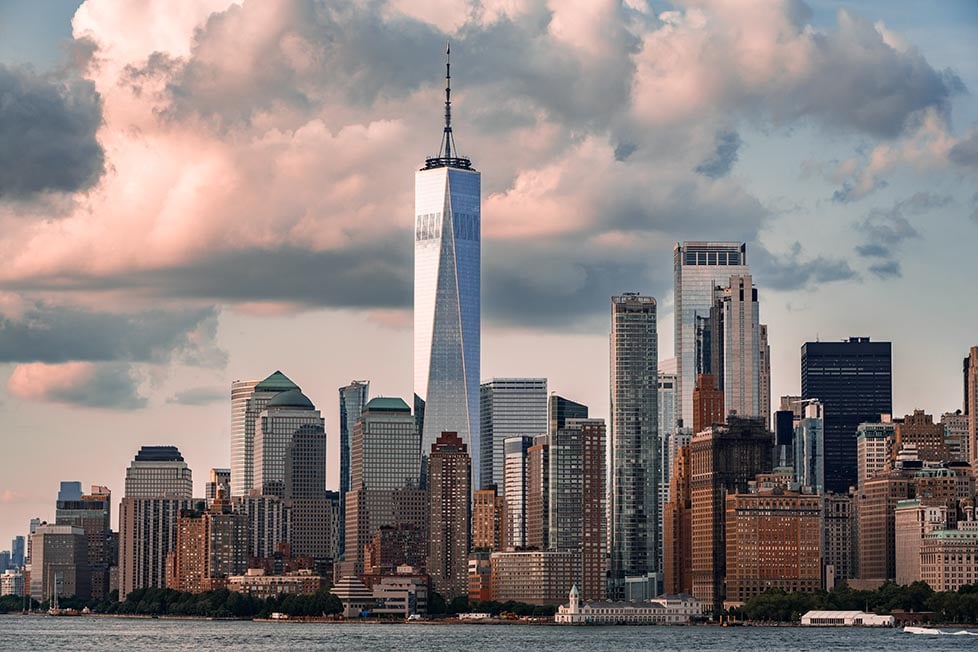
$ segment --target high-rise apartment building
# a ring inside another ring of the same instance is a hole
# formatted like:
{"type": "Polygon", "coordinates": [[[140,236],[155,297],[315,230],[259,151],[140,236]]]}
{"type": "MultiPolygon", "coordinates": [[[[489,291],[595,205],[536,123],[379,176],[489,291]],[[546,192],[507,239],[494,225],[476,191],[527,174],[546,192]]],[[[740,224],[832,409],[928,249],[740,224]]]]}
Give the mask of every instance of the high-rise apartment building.
{"type": "Polygon", "coordinates": [[[416,421],[409,407],[402,399],[377,397],[368,402],[354,428],[351,443],[351,487],[346,496],[346,574],[362,575],[364,568],[364,550],[381,526],[412,526],[425,534],[428,520],[428,504],[426,492],[420,488],[421,462],[420,439],[416,421]]]}
{"type": "Polygon", "coordinates": [[[126,493],[121,502],[119,522],[120,533],[119,564],[119,599],[124,601],[127,594],[138,588],[164,587],[166,579],[165,560],[175,544],[177,520],[181,510],[193,508],[191,471],[177,448],[172,446],[143,446],[136,455],[127,472],[125,483],[126,493]]]}
{"type": "Polygon", "coordinates": [[[857,512],[859,541],[858,546],[858,566],[859,578],[864,581],[878,583],[895,580],[896,574],[895,541],[895,511],[899,501],[915,498],[916,488],[911,472],[895,470],[878,474],[866,480],[863,488],[859,490],[857,512]]]}
{"type": "Polygon", "coordinates": [[[894,521],[895,582],[904,586],[922,579],[920,554],[924,537],[937,530],[945,530],[954,524],[954,519],[949,520],[949,509],[947,505],[924,505],[919,499],[899,501],[895,506],[894,521]]]}
{"type": "Polygon", "coordinates": [[[726,605],[739,606],[752,597],[771,589],[780,589],[786,592],[815,592],[822,588],[821,521],[821,496],[776,490],[753,493],[737,493],[726,496],[726,605]]]}
{"type": "MultiPolygon", "coordinates": [[[[761,416],[760,382],[761,374],[761,333],[759,319],[759,307],[757,289],[753,287],[751,274],[730,275],[730,277],[721,297],[723,349],[723,377],[724,405],[726,412],[746,417],[761,416]]],[[[765,423],[769,423],[770,416],[766,416],[765,423]]]]}
{"type": "Polygon", "coordinates": [[[530,548],[545,549],[550,548],[549,519],[550,462],[550,434],[542,434],[534,437],[532,444],[527,450],[526,457],[525,520],[525,546],[530,548]]]}
{"type": "Polygon", "coordinates": [[[807,342],[801,348],[801,385],[803,399],[819,399],[825,408],[825,489],[844,494],[857,481],[856,454],[856,430],[860,423],[875,421],[882,414],[892,414],[892,391],[891,346],[890,342],[874,342],[865,337],[852,337],[842,342],[807,342]]]}
{"type": "Polygon", "coordinates": [[[851,494],[834,494],[830,492],[823,497],[823,556],[826,569],[826,588],[830,589],[835,585],[856,576],[856,556],[855,497],[851,494]]]}
{"type": "Polygon", "coordinates": [[[605,577],[608,569],[607,562],[606,426],[603,419],[569,419],[550,436],[550,468],[549,519],[550,549],[570,552],[581,555],[575,581],[584,599],[601,601],[606,595],[605,577]]]}
{"type": "Polygon", "coordinates": [[[528,482],[527,481],[527,452],[533,444],[534,437],[530,436],[508,437],[504,442],[504,498],[505,510],[504,533],[504,545],[505,549],[522,548],[526,546],[526,503],[528,482]]]}
{"type": "Polygon", "coordinates": [[[856,438],[857,478],[856,485],[859,491],[863,491],[866,481],[884,472],[893,456],[896,424],[892,422],[889,415],[883,415],[886,420],[878,423],[862,423],[858,425],[856,438]]]}
{"type": "Polygon", "coordinates": [[[231,457],[232,495],[240,496],[246,495],[258,486],[258,482],[254,475],[254,465],[257,452],[254,446],[257,420],[268,404],[277,394],[301,389],[281,372],[277,371],[261,381],[233,381],[231,388],[231,457]]]}
{"type": "Polygon", "coordinates": [[[964,379],[964,413],[968,419],[970,463],[973,468],[978,468],[978,345],[970,348],[968,357],[964,359],[963,365],[964,379]]]}
{"type": "Polygon", "coordinates": [[[915,409],[912,415],[907,415],[899,422],[895,424],[894,457],[907,445],[913,446],[916,450],[918,458],[922,461],[941,462],[950,460],[950,451],[945,441],[945,429],[942,423],[934,423],[932,415],[925,414],[923,410],[915,409]]]}
{"type": "Polygon", "coordinates": [[[58,495],[55,524],[81,528],[85,532],[91,598],[101,600],[107,598],[109,593],[109,568],[111,564],[109,547],[111,531],[110,515],[111,511],[111,493],[107,487],[94,485],[89,494],[76,493],[71,495],[58,495]]]}
{"type": "Polygon", "coordinates": [[[567,419],[588,419],[589,407],[553,393],[549,397],[548,409],[549,415],[549,428],[548,433],[553,434],[557,430],[564,427],[567,419]]]}
{"type": "Polygon", "coordinates": [[[759,378],[759,400],[760,410],[759,415],[764,418],[766,423],[770,428],[771,416],[771,359],[770,346],[768,338],[768,326],[765,324],[759,324],[760,344],[760,352],[759,359],[760,363],[759,378]]]}
{"type": "Polygon", "coordinates": [[[472,549],[484,551],[499,551],[503,549],[504,541],[505,502],[503,496],[498,495],[495,484],[474,491],[473,496],[472,518],[473,522],[472,530],[472,549]]]}
{"type": "Polygon", "coordinates": [[[805,405],[803,415],[795,429],[793,444],[795,457],[794,466],[796,483],[804,492],[821,495],[825,493],[824,478],[824,412],[822,404],[815,400],[811,400],[805,405]]]}
{"type": "Polygon", "coordinates": [[[30,595],[33,600],[46,601],[56,594],[60,597],[79,597],[85,599],[90,598],[90,580],[86,534],[82,528],[69,525],[54,525],[42,524],[31,534],[32,564],[30,575],[30,595]]]}
{"type": "Polygon", "coordinates": [[[726,425],[715,425],[693,435],[690,445],[691,551],[691,575],[693,595],[710,605],[719,613],[724,597],[724,579],[726,575],[726,554],[725,499],[728,494],[748,492],[749,485],[758,473],[769,473],[771,469],[773,440],[762,419],[741,418],[731,416],[726,425]]]}
{"type": "Polygon", "coordinates": [[[468,595],[468,556],[470,548],[471,526],[470,498],[471,494],[471,460],[466,446],[456,433],[443,433],[431,448],[427,466],[427,487],[429,503],[427,572],[431,578],[435,590],[448,599],[468,595]]]}
{"type": "Polygon", "coordinates": [[[345,494],[350,488],[350,442],[353,429],[369,399],[369,380],[353,380],[349,385],[339,388],[339,410],[340,462],[339,495],[340,513],[339,517],[340,529],[338,535],[338,554],[342,555],[345,550],[345,494]]]}
{"type": "Polygon", "coordinates": [[[692,422],[693,434],[700,432],[715,424],[720,424],[726,422],[726,413],[724,401],[724,392],[716,387],[715,376],[711,374],[699,374],[696,380],[696,385],[692,393],[693,417],[692,422]]]}
{"type": "Polygon", "coordinates": [[[195,508],[182,510],[178,518],[175,545],[167,560],[167,586],[172,589],[194,593],[225,588],[228,577],[242,575],[248,567],[248,515],[234,512],[228,499],[218,498],[205,508],[202,502],[197,504],[195,508]]]}
{"type": "Polygon", "coordinates": [[[670,483],[670,498],[665,508],[663,532],[664,592],[669,594],[692,593],[691,563],[692,553],[691,518],[691,485],[690,448],[688,444],[678,449],[673,459],[670,483]]]}
{"type": "Polygon", "coordinates": [[[481,468],[479,433],[481,234],[481,174],[471,166],[471,161],[456,151],[451,124],[450,99],[450,67],[446,65],[445,123],[440,150],[436,156],[426,158],[424,167],[415,174],[414,269],[414,379],[415,411],[420,425],[422,450],[426,453],[442,432],[457,432],[470,449],[474,468],[481,468]]]}
{"type": "Polygon", "coordinates": [[[678,385],[678,411],[687,426],[693,422],[692,394],[698,375],[702,373],[719,373],[719,370],[704,368],[704,364],[711,356],[697,355],[697,321],[708,320],[715,303],[715,287],[728,285],[731,276],[749,274],[746,252],[746,244],[733,242],[683,242],[676,244],[674,251],[675,356],[677,363],[678,385]]]}
{"type": "Polygon", "coordinates": [[[612,597],[623,596],[625,578],[658,573],[661,544],[658,513],[659,478],[661,469],[658,423],[658,365],[656,301],[653,297],[628,293],[611,298],[612,322],[610,341],[611,373],[611,429],[609,441],[610,480],[610,538],[611,572],[608,590],[612,597]]]}
{"type": "Polygon", "coordinates": [[[480,385],[481,425],[481,467],[479,471],[482,486],[494,484],[505,492],[504,480],[505,440],[512,437],[531,436],[548,432],[548,405],[547,382],[546,378],[494,378],[480,385]]]}
{"type": "Polygon", "coordinates": [[[969,462],[970,458],[970,443],[968,431],[968,418],[960,409],[955,412],[949,412],[942,415],[941,423],[944,428],[944,438],[949,450],[950,460],[969,462]]]}
{"type": "Polygon", "coordinates": [[[272,557],[281,546],[292,540],[291,509],[288,503],[280,497],[271,495],[265,496],[253,493],[246,496],[233,496],[231,500],[235,512],[245,515],[248,520],[248,557],[259,559],[272,557]]]}

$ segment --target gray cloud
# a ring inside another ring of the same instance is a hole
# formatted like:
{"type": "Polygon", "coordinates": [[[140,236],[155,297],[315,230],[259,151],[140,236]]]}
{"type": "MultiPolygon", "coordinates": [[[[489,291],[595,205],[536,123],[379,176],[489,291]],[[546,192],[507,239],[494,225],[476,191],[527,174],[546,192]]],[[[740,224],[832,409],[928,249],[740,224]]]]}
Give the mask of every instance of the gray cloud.
{"type": "Polygon", "coordinates": [[[0,197],[22,199],[47,191],[70,192],[88,189],[96,183],[105,171],[104,153],[96,138],[96,132],[102,121],[101,101],[93,83],[61,75],[40,75],[27,67],[8,67],[0,64],[0,148],[5,154],[0,159],[0,197]]]}
{"type": "Polygon", "coordinates": [[[224,388],[216,387],[193,387],[179,392],[167,398],[166,402],[170,404],[176,404],[190,406],[200,406],[222,401],[227,400],[227,392],[224,388]]]}
{"type": "Polygon", "coordinates": [[[0,362],[40,362],[52,364],[73,361],[105,362],[110,361],[145,362],[165,362],[175,358],[189,364],[224,364],[226,357],[217,347],[214,341],[217,311],[213,308],[162,311],[156,310],[130,314],[95,312],[74,308],[37,303],[18,317],[0,317],[0,362]]]}
{"type": "Polygon", "coordinates": [[[803,249],[800,243],[795,242],[785,254],[774,254],[758,244],[748,251],[748,258],[759,287],[783,291],[799,289],[813,285],[858,279],[858,275],[845,260],[827,258],[820,256],[806,260],[802,258],[803,249]]]}
{"type": "Polygon", "coordinates": [[[74,362],[61,365],[30,364],[18,366],[8,380],[7,389],[12,395],[25,400],[60,403],[81,407],[126,410],[138,409],[147,406],[147,398],[139,393],[140,381],[133,366],[124,362],[108,362],[102,363],[74,362]]]}
{"type": "Polygon", "coordinates": [[[972,211],[970,215],[970,219],[978,225],[978,192],[975,192],[971,199],[971,203],[972,211]]]}
{"type": "Polygon", "coordinates": [[[696,172],[709,178],[716,179],[727,175],[737,160],[742,141],[737,131],[719,131],[716,135],[716,149],[714,153],[695,168],[696,172]]]}
{"type": "Polygon", "coordinates": [[[949,157],[953,162],[963,166],[978,167],[978,128],[974,128],[970,134],[955,144],[949,151],[949,157]]]}
{"type": "Polygon", "coordinates": [[[879,278],[884,279],[898,278],[902,276],[902,270],[899,262],[895,260],[889,260],[887,261],[872,265],[869,267],[869,271],[879,278]]]}
{"type": "Polygon", "coordinates": [[[855,252],[865,257],[884,259],[870,266],[868,270],[880,279],[898,278],[902,275],[900,264],[893,258],[900,245],[905,241],[922,237],[906,216],[920,215],[946,206],[953,201],[950,196],[933,194],[928,192],[918,192],[907,198],[896,202],[888,209],[874,208],[863,221],[855,224],[854,228],[865,236],[865,241],[855,247],[855,252]]]}

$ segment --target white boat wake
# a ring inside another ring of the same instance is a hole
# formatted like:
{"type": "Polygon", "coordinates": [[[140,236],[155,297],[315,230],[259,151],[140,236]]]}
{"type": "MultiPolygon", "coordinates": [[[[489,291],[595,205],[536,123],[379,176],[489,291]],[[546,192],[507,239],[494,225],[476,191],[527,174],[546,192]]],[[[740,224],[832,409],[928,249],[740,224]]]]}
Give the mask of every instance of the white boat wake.
{"type": "Polygon", "coordinates": [[[934,628],[910,626],[906,626],[902,629],[904,633],[923,635],[937,635],[966,636],[978,636],[978,632],[962,630],[952,632],[944,631],[934,628]]]}

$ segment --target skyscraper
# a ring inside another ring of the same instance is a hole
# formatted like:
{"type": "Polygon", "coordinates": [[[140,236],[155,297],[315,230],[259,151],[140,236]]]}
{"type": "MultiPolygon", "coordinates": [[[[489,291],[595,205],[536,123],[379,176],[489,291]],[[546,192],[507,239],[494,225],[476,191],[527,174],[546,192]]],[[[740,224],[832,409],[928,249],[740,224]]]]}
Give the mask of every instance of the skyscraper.
{"type": "Polygon", "coordinates": [[[91,593],[92,598],[101,600],[109,596],[109,554],[111,493],[106,486],[92,486],[90,494],[83,495],[79,492],[69,495],[59,492],[56,514],[56,525],[74,526],[82,529],[85,534],[91,593]]]}
{"type": "Polygon", "coordinates": [[[465,445],[455,433],[443,433],[431,449],[428,465],[429,524],[428,552],[426,569],[432,579],[435,589],[447,599],[466,595],[468,586],[468,555],[470,547],[471,529],[470,497],[471,493],[471,461],[465,445]]]}
{"type": "Polygon", "coordinates": [[[978,468],[978,345],[970,348],[968,357],[964,359],[964,412],[968,419],[970,461],[973,468],[978,468]]]}
{"type": "Polygon", "coordinates": [[[209,479],[205,486],[205,499],[209,502],[218,498],[219,492],[223,491],[225,499],[230,497],[230,469],[224,468],[211,468],[209,474],[209,479]]]}
{"type": "Polygon", "coordinates": [[[479,468],[480,295],[481,271],[481,174],[472,167],[470,159],[459,155],[455,147],[451,124],[450,64],[446,64],[445,124],[439,154],[426,159],[424,167],[415,174],[414,381],[415,411],[421,430],[421,450],[426,453],[442,432],[456,432],[471,450],[473,466],[479,468]]]}
{"type": "Polygon", "coordinates": [[[261,381],[236,381],[232,383],[231,468],[231,483],[232,495],[246,495],[258,485],[254,475],[254,467],[256,452],[254,447],[256,420],[271,399],[279,393],[301,389],[279,370],[261,381]]]}
{"type": "Polygon", "coordinates": [[[691,424],[693,433],[698,433],[715,424],[725,422],[726,413],[724,402],[724,392],[716,387],[714,374],[701,374],[697,376],[697,382],[692,394],[693,416],[691,424]]]}
{"type": "Polygon", "coordinates": [[[548,432],[548,399],[546,378],[494,378],[480,385],[481,437],[481,455],[482,465],[479,470],[482,488],[493,483],[504,490],[504,443],[507,438],[522,436],[532,436],[548,432]]]}
{"type": "Polygon", "coordinates": [[[765,419],[765,423],[770,427],[771,423],[771,386],[770,347],[768,339],[768,326],[764,324],[759,324],[760,342],[760,354],[759,359],[760,363],[759,376],[759,400],[760,410],[759,415],[765,419]]]}
{"type": "Polygon", "coordinates": [[[349,385],[339,388],[339,426],[340,448],[340,486],[339,495],[340,513],[339,517],[340,529],[338,538],[339,544],[339,555],[345,551],[345,494],[350,488],[350,440],[353,428],[360,416],[369,398],[369,381],[363,380],[353,380],[349,385]]]}
{"type": "Polygon", "coordinates": [[[526,546],[526,509],[527,487],[527,452],[533,444],[533,437],[528,435],[507,438],[504,442],[504,490],[505,512],[504,536],[507,549],[526,546]]]}
{"type": "Polygon", "coordinates": [[[623,595],[625,577],[644,576],[658,571],[660,541],[658,525],[658,498],[660,467],[660,449],[658,427],[657,373],[658,367],[656,304],[655,298],[634,293],[626,293],[611,299],[612,323],[610,340],[611,358],[611,432],[609,440],[610,482],[610,532],[611,574],[608,590],[612,598],[623,595]]]}
{"type": "MultiPolygon", "coordinates": [[[[296,389],[276,394],[259,414],[255,424],[253,477],[254,488],[264,495],[286,496],[286,476],[287,454],[294,435],[303,427],[309,427],[317,431],[325,444],[324,421],[320,413],[308,397],[296,389]]],[[[325,460],[323,460],[323,469],[314,471],[324,480],[320,490],[325,491],[325,460]]]]}
{"type": "Polygon", "coordinates": [[[877,421],[881,414],[890,414],[892,410],[891,344],[887,342],[873,342],[867,337],[852,337],[840,342],[807,342],[801,348],[801,386],[803,399],[817,399],[824,405],[825,488],[836,493],[846,493],[857,481],[856,454],[856,430],[860,423],[877,421]]]}
{"type": "Polygon", "coordinates": [[[83,528],[67,525],[53,525],[43,524],[31,535],[32,563],[30,582],[30,595],[33,600],[45,601],[55,594],[61,597],[75,596],[86,599],[90,598],[90,580],[86,537],[83,528]]]}
{"type": "Polygon", "coordinates": [[[473,500],[472,517],[473,521],[472,532],[472,548],[487,551],[500,551],[503,547],[503,536],[505,513],[505,505],[503,497],[499,496],[495,484],[473,491],[473,500]]]}
{"type": "Polygon", "coordinates": [[[795,429],[793,441],[795,457],[794,466],[796,481],[801,490],[821,495],[825,493],[824,488],[824,413],[823,406],[818,401],[813,399],[804,406],[804,415],[795,429]]]}
{"type": "MultiPolygon", "coordinates": [[[[727,414],[733,413],[745,417],[761,416],[760,384],[761,370],[761,337],[757,289],[753,287],[751,274],[731,275],[722,296],[723,372],[722,388],[724,392],[724,406],[727,414]]],[[[767,415],[765,424],[771,419],[767,415]]]]}
{"type": "Polygon", "coordinates": [[[549,414],[549,433],[552,434],[557,430],[564,427],[567,419],[587,419],[589,407],[553,393],[552,393],[549,398],[548,408],[549,414]]]}
{"type": "Polygon", "coordinates": [[[144,446],[139,451],[127,471],[125,482],[126,491],[120,506],[119,599],[124,601],[127,594],[138,588],[164,587],[166,579],[166,557],[175,545],[177,521],[181,510],[193,508],[191,471],[175,446],[144,446]]]}
{"type": "Polygon", "coordinates": [[[705,369],[697,365],[697,351],[696,332],[697,320],[709,319],[714,303],[715,288],[719,285],[726,286],[732,275],[749,274],[746,253],[746,244],[733,242],[684,242],[675,244],[674,252],[675,354],[677,364],[678,386],[678,412],[687,428],[693,419],[692,395],[698,373],[717,373],[717,370],[705,369]]]}

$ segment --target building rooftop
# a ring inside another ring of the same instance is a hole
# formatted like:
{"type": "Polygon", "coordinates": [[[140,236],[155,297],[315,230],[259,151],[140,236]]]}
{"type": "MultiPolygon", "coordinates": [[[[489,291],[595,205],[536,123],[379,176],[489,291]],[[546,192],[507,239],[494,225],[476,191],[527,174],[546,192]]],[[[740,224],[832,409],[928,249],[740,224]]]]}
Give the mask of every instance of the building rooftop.
{"type": "Polygon", "coordinates": [[[385,397],[379,397],[369,400],[365,407],[365,411],[390,412],[410,412],[410,407],[403,399],[395,397],[391,398],[385,397]]]}
{"type": "Polygon", "coordinates": [[[280,371],[277,370],[255,386],[255,391],[275,392],[276,391],[280,392],[292,390],[300,390],[298,386],[280,371]]]}
{"type": "Polygon", "coordinates": [[[135,461],[148,462],[175,461],[185,461],[176,446],[142,446],[135,457],[135,461]]]}
{"type": "Polygon", "coordinates": [[[311,410],[316,408],[309,398],[304,395],[299,389],[293,389],[280,393],[270,400],[267,407],[286,407],[311,410]]]}

